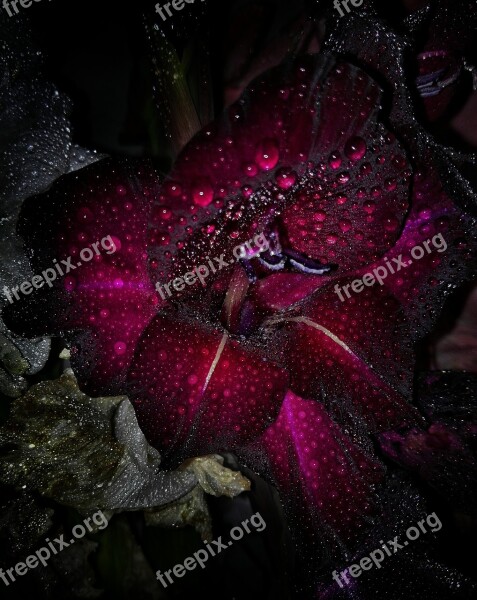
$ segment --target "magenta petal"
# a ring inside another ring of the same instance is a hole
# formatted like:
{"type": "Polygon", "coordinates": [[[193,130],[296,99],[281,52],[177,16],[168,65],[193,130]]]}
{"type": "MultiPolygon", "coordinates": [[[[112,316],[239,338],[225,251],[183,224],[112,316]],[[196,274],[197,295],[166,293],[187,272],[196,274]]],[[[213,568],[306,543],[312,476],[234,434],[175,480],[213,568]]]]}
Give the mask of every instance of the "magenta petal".
{"type": "Polygon", "coordinates": [[[373,486],[383,475],[383,467],[355,444],[329,416],[323,406],[314,401],[304,399],[288,391],[277,420],[264,434],[257,443],[247,449],[244,455],[251,465],[267,463],[273,480],[288,511],[292,522],[300,522],[300,529],[306,531],[306,535],[313,536],[313,532],[320,531],[324,536],[329,528],[345,538],[353,537],[352,529],[362,524],[373,508],[373,486]]]}
{"type": "Polygon", "coordinates": [[[322,276],[315,276],[307,274],[289,273],[278,273],[269,276],[257,282],[253,289],[252,298],[257,307],[268,313],[273,313],[278,312],[309,296],[323,285],[325,278],[322,276]]]}
{"type": "Polygon", "coordinates": [[[179,453],[182,458],[214,451],[235,449],[239,444],[256,439],[276,417],[286,390],[287,374],[265,359],[257,351],[251,351],[234,341],[227,333],[188,319],[159,314],[149,326],[140,342],[128,378],[139,423],[149,441],[164,452],[179,453]]]}
{"type": "Polygon", "coordinates": [[[415,175],[412,208],[407,220],[405,228],[396,246],[386,254],[384,259],[366,268],[369,273],[379,265],[390,264],[394,269],[393,273],[386,269],[388,273],[383,283],[399,301],[407,318],[415,332],[412,339],[419,339],[428,333],[438,317],[446,299],[458,286],[475,275],[477,251],[477,244],[474,233],[475,222],[457,207],[443,187],[441,180],[430,159],[425,167],[415,175]]]}
{"type": "Polygon", "coordinates": [[[323,261],[336,263],[346,270],[374,260],[392,246],[398,237],[408,208],[409,172],[404,152],[395,138],[378,121],[381,91],[372,79],[355,67],[321,56],[307,56],[292,64],[273,69],[254,81],[239,101],[230,108],[222,119],[205,128],[184,149],[157,199],[151,221],[151,275],[154,281],[167,282],[204,263],[207,255],[232,257],[232,249],[273,225],[280,226],[282,241],[291,247],[323,261]]]}
{"type": "Polygon", "coordinates": [[[135,167],[123,162],[119,164],[106,160],[59,179],[47,193],[25,202],[20,221],[20,234],[33,249],[31,259],[33,272],[39,274],[72,256],[73,270],[57,278],[50,287],[45,286],[11,305],[7,311],[7,321],[13,330],[31,337],[39,335],[65,335],[72,343],[72,365],[83,389],[92,394],[119,391],[135,349],[136,342],[157,308],[158,300],[146,272],[147,222],[151,196],[157,183],[155,175],[149,167],[135,167]],[[80,254],[87,247],[94,255],[89,262],[90,251],[80,254]],[[91,246],[97,242],[97,253],[91,246]]]}
{"type": "MultiPolygon", "coordinates": [[[[370,431],[380,431],[392,427],[419,422],[418,412],[410,405],[414,357],[408,343],[409,336],[399,303],[383,287],[365,288],[360,294],[347,298],[342,288],[343,302],[332,288],[318,292],[289,312],[270,318],[266,325],[276,331],[278,351],[282,362],[290,373],[290,388],[301,396],[320,400],[336,414],[341,423],[349,425],[358,419],[367,425],[370,431]],[[401,323],[400,328],[395,327],[397,322],[401,323]],[[374,330],[380,335],[372,335],[374,330]]],[[[340,286],[349,285],[351,280],[339,280],[340,286]]]]}

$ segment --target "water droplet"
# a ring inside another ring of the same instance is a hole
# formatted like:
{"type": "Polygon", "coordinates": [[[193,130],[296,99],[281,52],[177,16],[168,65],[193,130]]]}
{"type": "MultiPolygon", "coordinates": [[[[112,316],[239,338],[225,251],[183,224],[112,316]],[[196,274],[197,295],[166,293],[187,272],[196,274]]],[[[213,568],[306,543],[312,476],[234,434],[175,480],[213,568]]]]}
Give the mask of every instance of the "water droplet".
{"type": "Polygon", "coordinates": [[[125,354],[127,349],[127,345],[125,342],[119,341],[114,344],[114,352],[118,355],[123,355],[125,354]]]}
{"type": "Polygon", "coordinates": [[[366,213],[371,214],[375,211],[376,207],[376,203],[372,201],[367,201],[363,204],[363,208],[366,213]]]}
{"type": "Polygon", "coordinates": [[[318,211],[313,214],[313,220],[320,222],[321,222],[325,221],[327,215],[326,214],[324,211],[318,211]]]}
{"type": "Polygon", "coordinates": [[[362,159],[366,153],[367,148],[364,139],[360,137],[354,137],[349,139],[345,146],[344,150],[345,154],[349,159],[353,161],[357,161],[362,159]]]}
{"type": "Polygon", "coordinates": [[[329,166],[333,169],[335,170],[339,168],[341,166],[342,162],[341,156],[339,152],[334,152],[330,154],[328,161],[329,166]]]}
{"type": "Polygon", "coordinates": [[[253,188],[250,186],[243,186],[241,189],[243,197],[247,199],[251,197],[253,194],[253,188]]]}
{"type": "Polygon", "coordinates": [[[161,205],[154,207],[152,217],[154,221],[158,220],[162,221],[166,221],[171,219],[172,216],[172,212],[168,207],[161,205]]]}
{"type": "Polygon", "coordinates": [[[371,174],[373,170],[372,166],[369,162],[365,162],[365,163],[361,165],[360,170],[360,175],[363,177],[365,177],[371,174]]]}
{"type": "Polygon", "coordinates": [[[256,164],[263,170],[268,171],[274,168],[277,164],[279,160],[279,150],[278,145],[276,141],[272,139],[265,139],[258,145],[257,149],[255,159],[256,164]]]}
{"type": "Polygon", "coordinates": [[[281,168],[276,174],[275,178],[277,182],[278,187],[282,189],[287,189],[291,188],[295,184],[297,180],[297,176],[295,172],[287,168],[281,168]]]}
{"type": "Polygon", "coordinates": [[[254,177],[258,174],[258,169],[255,163],[244,163],[242,167],[242,170],[245,175],[250,177],[254,177]]]}
{"type": "Polygon", "coordinates": [[[386,179],[385,182],[384,186],[387,191],[393,191],[395,190],[397,186],[397,182],[395,178],[388,178],[390,179],[386,179]]]}
{"type": "Polygon", "coordinates": [[[380,196],[382,191],[380,187],[378,186],[374,186],[371,190],[371,195],[376,198],[380,196]]]}
{"type": "Polygon", "coordinates": [[[399,226],[399,220],[394,216],[389,215],[391,216],[387,216],[384,220],[384,228],[386,231],[393,232],[397,230],[399,226]]]}
{"type": "Polygon", "coordinates": [[[347,219],[342,219],[341,221],[340,219],[339,225],[342,232],[345,233],[351,229],[352,225],[351,221],[347,219]]]}
{"type": "Polygon", "coordinates": [[[350,176],[348,172],[342,172],[338,177],[338,182],[342,184],[346,184],[350,180],[350,176]]]}
{"type": "Polygon", "coordinates": [[[169,195],[169,196],[176,197],[180,196],[182,193],[182,188],[177,182],[171,181],[164,183],[164,189],[165,193],[169,195]]]}
{"type": "Polygon", "coordinates": [[[214,190],[208,181],[204,180],[196,182],[192,189],[192,198],[194,203],[198,205],[203,207],[207,206],[212,202],[214,194],[214,190]]]}
{"type": "Polygon", "coordinates": [[[171,240],[170,236],[166,233],[164,233],[158,236],[157,242],[159,246],[168,246],[171,240]]]}

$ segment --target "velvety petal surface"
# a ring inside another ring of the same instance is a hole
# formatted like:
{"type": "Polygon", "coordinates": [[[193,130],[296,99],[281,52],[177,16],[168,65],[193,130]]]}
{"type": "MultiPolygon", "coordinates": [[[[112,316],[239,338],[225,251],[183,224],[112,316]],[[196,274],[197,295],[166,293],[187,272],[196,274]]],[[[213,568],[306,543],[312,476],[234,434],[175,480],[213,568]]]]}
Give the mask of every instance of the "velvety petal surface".
{"type": "Polygon", "coordinates": [[[368,75],[354,67],[326,56],[308,56],[273,69],[253,82],[238,102],[231,106],[221,120],[215,122],[200,133],[187,145],[161,189],[151,217],[150,269],[153,281],[167,282],[201,264],[207,256],[231,256],[233,247],[249,240],[253,234],[277,229],[282,245],[326,263],[334,263],[347,270],[375,259],[391,247],[398,237],[407,211],[410,170],[404,151],[394,136],[379,123],[380,89],[368,75]]]}
{"type": "Polygon", "coordinates": [[[289,310],[270,318],[265,324],[277,337],[275,343],[280,363],[285,365],[290,374],[290,387],[296,393],[308,398],[314,398],[328,406],[342,423],[363,422],[369,430],[373,431],[419,421],[418,414],[410,404],[411,398],[412,372],[414,356],[407,342],[409,336],[399,303],[382,287],[364,289],[360,294],[347,297],[343,288],[347,284],[349,291],[351,280],[339,280],[342,300],[333,288],[328,288],[313,295],[289,310]]]}
{"type": "Polygon", "coordinates": [[[254,465],[266,460],[271,478],[276,484],[294,525],[311,538],[316,530],[326,537],[337,534],[346,538],[352,537],[360,528],[373,509],[374,485],[383,477],[383,467],[365,450],[352,441],[330,417],[322,405],[311,400],[306,400],[289,391],[286,396],[276,421],[255,444],[247,448],[243,456],[254,465]]]}
{"type": "Polygon", "coordinates": [[[90,393],[120,391],[138,339],[157,308],[159,301],[146,273],[147,255],[147,220],[151,198],[157,181],[151,168],[123,162],[118,164],[109,159],[59,179],[46,194],[33,198],[25,203],[20,217],[19,232],[29,246],[33,272],[40,275],[49,268],[50,285],[36,281],[41,287],[11,304],[6,311],[7,324],[15,331],[30,336],[63,334],[72,341],[71,359],[81,387],[90,393]]]}
{"type": "Polygon", "coordinates": [[[146,330],[140,342],[128,377],[132,398],[140,425],[149,440],[166,454],[181,458],[214,451],[231,450],[258,437],[277,417],[286,389],[287,373],[266,359],[259,350],[240,344],[226,332],[183,316],[166,313],[157,316],[146,330]]]}

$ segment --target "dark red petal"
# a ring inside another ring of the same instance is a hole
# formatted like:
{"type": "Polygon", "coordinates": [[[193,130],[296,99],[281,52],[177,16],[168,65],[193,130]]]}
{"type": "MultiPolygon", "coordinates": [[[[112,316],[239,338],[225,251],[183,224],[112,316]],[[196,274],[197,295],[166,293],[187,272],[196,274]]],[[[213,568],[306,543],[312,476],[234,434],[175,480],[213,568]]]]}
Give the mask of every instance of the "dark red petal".
{"type": "Polygon", "coordinates": [[[293,311],[272,317],[266,324],[275,330],[278,337],[276,341],[280,359],[290,372],[290,388],[303,397],[319,399],[339,417],[341,422],[347,423],[358,418],[374,431],[410,423],[418,422],[419,417],[410,404],[414,356],[408,342],[409,334],[398,302],[383,287],[366,288],[358,295],[354,294],[347,298],[343,286],[352,282],[340,280],[342,302],[332,287],[314,295],[293,311]]]}
{"type": "Polygon", "coordinates": [[[245,460],[255,467],[264,461],[268,464],[269,473],[277,487],[293,523],[298,523],[301,530],[311,537],[319,530],[321,536],[329,535],[329,528],[344,538],[350,538],[362,526],[373,507],[373,485],[383,476],[383,467],[353,442],[329,416],[323,406],[315,401],[306,400],[288,391],[277,420],[264,434],[259,441],[244,452],[245,460]]]}
{"type": "Polygon", "coordinates": [[[226,333],[186,319],[165,315],[158,315],[146,330],[140,342],[128,377],[139,422],[149,441],[163,452],[178,453],[183,457],[226,449],[231,450],[240,444],[257,438],[277,416],[286,389],[287,377],[285,372],[265,360],[258,351],[252,351],[243,347],[226,333]]]}
{"type": "Polygon", "coordinates": [[[67,258],[71,256],[74,270],[58,277],[51,288],[46,286],[14,303],[7,310],[7,320],[13,330],[28,336],[66,334],[77,331],[69,336],[72,342],[72,365],[83,389],[89,393],[113,393],[121,388],[115,385],[123,382],[138,339],[157,308],[158,301],[146,272],[147,222],[151,195],[157,182],[151,168],[106,160],[58,180],[46,194],[31,199],[25,203],[20,220],[20,232],[24,240],[32,247],[31,260],[34,273],[38,274],[67,258]],[[100,242],[90,263],[81,259],[80,252],[96,242],[100,242]],[[112,253],[111,238],[117,250],[112,253]]]}
{"type": "Polygon", "coordinates": [[[400,144],[376,121],[380,105],[380,91],[375,82],[355,67],[320,56],[308,56],[293,64],[273,69],[252,83],[239,102],[233,105],[222,119],[209,126],[194,138],[181,154],[157,201],[151,223],[151,271],[153,280],[165,283],[203,263],[208,255],[232,258],[232,249],[265,229],[285,210],[281,234],[291,247],[327,262],[336,262],[344,269],[354,268],[383,254],[397,239],[406,213],[409,182],[408,164],[400,144]]]}
{"type": "MultiPolygon", "coordinates": [[[[464,214],[454,203],[444,189],[441,181],[429,157],[425,170],[418,172],[415,177],[412,207],[402,235],[395,247],[385,257],[385,261],[396,269],[396,273],[389,273],[383,283],[400,302],[404,312],[414,331],[413,339],[421,338],[428,333],[438,317],[446,299],[464,281],[474,276],[477,265],[477,243],[473,231],[475,227],[473,220],[464,214]],[[396,261],[401,254],[406,267],[398,266],[396,261]]],[[[384,260],[367,268],[371,271],[384,260]]]]}

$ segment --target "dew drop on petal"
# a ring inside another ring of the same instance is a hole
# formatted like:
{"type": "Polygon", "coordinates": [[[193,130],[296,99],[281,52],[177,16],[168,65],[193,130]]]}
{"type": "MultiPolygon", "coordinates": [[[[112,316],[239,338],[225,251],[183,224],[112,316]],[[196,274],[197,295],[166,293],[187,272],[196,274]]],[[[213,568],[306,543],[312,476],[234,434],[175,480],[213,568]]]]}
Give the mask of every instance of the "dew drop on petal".
{"type": "Polygon", "coordinates": [[[187,380],[190,385],[195,385],[198,381],[198,376],[195,374],[190,374],[187,380]]]}
{"type": "Polygon", "coordinates": [[[392,161],[395,166],[401,169],[405,168],[407,164],[406,158],[401,155],[397,155],[393,157],[392,161]]]}
{"type": "Polygon", "coordinates": [[[342,232],[345,233],[349,231],[351,229],[352,225],[351,221],[347,219],[342,219],[341,221],[340,219],[339,225],[342,232]]]}
{"type": "Polygon", "coordinates": [[[363,177],[365,177],[371,174],[373,171],[372,165],[368,162],[366,162],[362,164],[360,168],[360,175],[363,177]]]}
{"type": "Polygon", "coordinates": [[[126,343],[122,341],[119,341],[114,344],[114,352],[118,355],[123,355],[126,353],[127,347],[126,343]]]}
{"type": "Polygon", "coordinates": [[[397,182],[395,178],[388,178],[390,179],[386,179],[385,182],[384,186],[387,191],[393,191],[395,190],[397,186],[397,182]]]}
{"type": "Polygon", "coordinates": [[[349,182],[350,178],[350,174],[347,172],[342,172],[338,177],[338,182],[342,184],[345,184],[349,182]]]}
{"type": "Polygon", "coordinates": [[[389,232],[393,232],[397,230],[399,227],[400,223],[398,219],[394,216],[389,215],[385,218],[383,222],[384,224],[384,229],[389,232]]]}
{"type": "Polygon", "coordinates": [[[176,182],[172,181],[168,181],[170,182],[165,183],[164,188],[165,191],[169,196],[174,197],[179,197],[182,193],[182,189],[180,185],[176,182]]]}
{"type": "Polygon", "coordinates": [[[207,206],[213,201],[214,191],[211,185],[208,181],[199,181],[201,182],[196,182],[192,189],[192,198],[194,203],[198,205],[203,207],[207,206]]]}
{"type": "Polygon", "coordinates": [[[256,164],[252,163],[244,163],[242,167],[243,174],[249,177],[254,177],[257,175],[258,171],[256,164]]]}
{"type": "Polygon", "coordinates": [[[341,165],[342,161],[341,156],[338,152],[333,152],[329,157],[328,162],[329,166],[333,169],[338,169],[341,165]]]}
{"type": "Polygon", "coordinates": [[[297,176],[295,172],[287,168],[282,168],[277,172],[275,177],[278,187],[282,189],[287,189],[291,188],[295,184],[297,180],[297,176]]]}
{"type": "Polygon", "coordinates": [[[263,170],[268,171],[274,168],[277,164],[279,160],[279,150],[278,145],[276,141],[272,139],[265,139],[258,145],[257,149],[255,159],[256,164],[263,170]]]}
{"type": "Polygon", "coordinates": [[[166,221],[172,218],[172,212],[168,207],[161,205],[154,207],[152,215],[153,219],[156,220],[166,221]]]}
{"type": "Polygon", "coordinates": [[[363,207],[364,211],[368,214],[372,214],[376,209],[376,204],[375,202],[370,200],[371,201],[366,201],[363,205],[363,207]]]}
{"type": "Polygon", "coordinates": [[[321,222],[325,221],[327,215],[326,214],[324,211],[316,211],[313,215],[313,220],[316,221],[321,222]]]}
{"type": "Polygon", "coordinates": [[[122,248],[122,244],[120,240],[120,239],[115,236],[110,236],[111,239],[113,243],[113,247],[109,247],[108,249],[108,253],[113,254],[112,250],[114,249],[114,252],[118,252],[122,248]]]}
{"type": "Polygon", "coordinates": [[[349,139],[345,146],[344,150],[345,154],[349,159],[353,161],[357,161],[362,159],[366,153],[367,148],[364,139],[360,137],[354,137],[349,139]]]}

